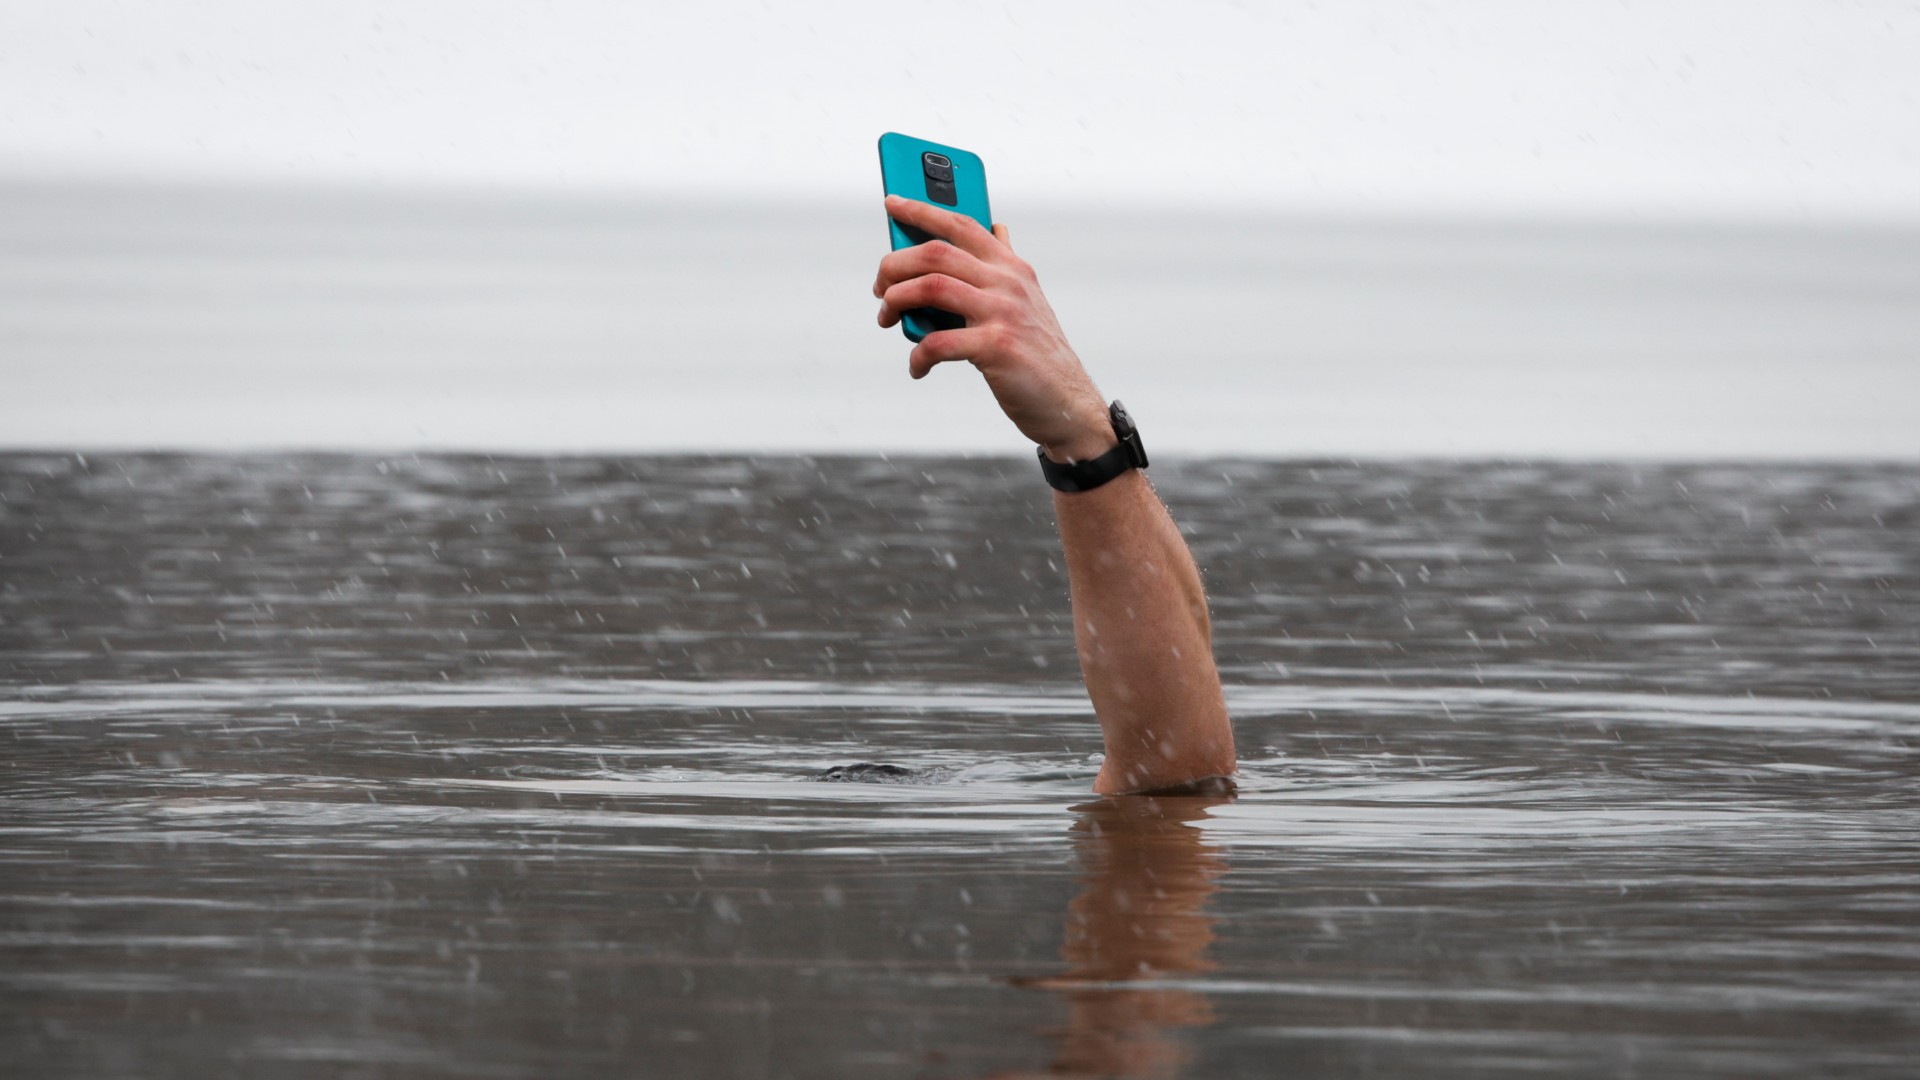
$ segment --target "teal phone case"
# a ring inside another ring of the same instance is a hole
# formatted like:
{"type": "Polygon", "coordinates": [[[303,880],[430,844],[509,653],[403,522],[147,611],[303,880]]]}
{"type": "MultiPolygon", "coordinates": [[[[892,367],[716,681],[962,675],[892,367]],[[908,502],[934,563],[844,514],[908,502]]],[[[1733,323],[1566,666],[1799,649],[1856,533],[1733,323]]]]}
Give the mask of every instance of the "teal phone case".
{"type": "MultiPolygon", "coordinates": [[[[943,205],[929,195],[928,177],[923,166],[923,154],[932,153],[945,156],[951,163],[955,203],[941,208],[966,214],[991,230],[992,222],[983,163],[976,153],[891,132],[881,135],[878,146],[885,192],[936,205],[943,205]]],[[[938,309],[922,308],[904,313],[901,325],[906,338],[917,343],[934,330],[964,327],[964,318],[938,309]]],[[[928,235],[889,219],[892,249],[897,250],[930,240],[928,235]]]]}

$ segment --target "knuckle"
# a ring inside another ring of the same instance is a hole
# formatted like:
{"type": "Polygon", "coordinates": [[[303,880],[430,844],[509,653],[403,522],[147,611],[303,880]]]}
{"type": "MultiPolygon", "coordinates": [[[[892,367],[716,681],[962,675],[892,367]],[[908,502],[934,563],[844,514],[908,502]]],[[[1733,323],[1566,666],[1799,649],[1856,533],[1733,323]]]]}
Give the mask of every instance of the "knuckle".
{"type": "Polygon", "coordinates": [[[956,279],[944,273],[935,273],[926,277],[929,293],[938,300],[949,301],[957,298],[961,291],[961,283],[956,279]]]}

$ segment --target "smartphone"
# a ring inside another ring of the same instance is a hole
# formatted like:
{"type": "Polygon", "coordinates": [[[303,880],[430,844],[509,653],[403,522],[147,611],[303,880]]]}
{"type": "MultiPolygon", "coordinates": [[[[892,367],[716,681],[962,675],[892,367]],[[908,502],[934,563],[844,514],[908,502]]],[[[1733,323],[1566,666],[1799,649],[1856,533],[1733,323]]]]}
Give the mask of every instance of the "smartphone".
{"type": "MultiPolygon", "coordinates": [[[[976,153],[891,132],[881,135],[878,146],[885,193],[923,201],[970,216],[990,230],[992,222],[982,161],[976,153]]],[[[904,312],[901,327],[906,337],[916,343],[935,330],[962,328],[965,324],[964,317],[932,307],[904,312]]],[[[897,250],[934,239],[927,233],[889,219],[892,249],[897,250]]]]}

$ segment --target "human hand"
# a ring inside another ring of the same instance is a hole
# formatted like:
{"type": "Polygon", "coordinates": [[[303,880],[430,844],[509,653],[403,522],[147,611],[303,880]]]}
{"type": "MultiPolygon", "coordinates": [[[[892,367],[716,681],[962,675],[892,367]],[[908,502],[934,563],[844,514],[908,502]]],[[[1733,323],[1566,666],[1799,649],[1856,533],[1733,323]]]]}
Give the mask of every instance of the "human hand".
{"type": "Polygon", "coordinates": [[[1030,266],[1012,252],[1004,225],[988,231],[970,217],[915,200],[889,195],[885,205],[890,218],[948,242],[930,241],[890,253],[882,259],[873,291],[883,301],[878,318],[881,327],[896,326],[905,312],[928,306],[964,316],[966,327],[929,333],[910,353],[910,374],[918,380],[939,363],[963,359],[979,369],[1007,418],[1057,462],[1090,460],[1112,448],[1116,441],[1105,402],[1065,338],[1030,266]]]}

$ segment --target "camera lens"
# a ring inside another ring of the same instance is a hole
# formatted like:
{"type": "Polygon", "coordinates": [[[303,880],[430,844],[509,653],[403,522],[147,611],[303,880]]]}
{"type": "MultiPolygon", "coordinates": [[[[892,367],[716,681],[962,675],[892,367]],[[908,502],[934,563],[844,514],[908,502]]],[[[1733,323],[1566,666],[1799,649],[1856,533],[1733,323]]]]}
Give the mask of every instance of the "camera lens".
{"type": "Polygon", "coordinates": [[[927,178],[931,181],[943,183],[951,183],[953,179],[953,171],[950,159],[943,155],[931,152],[923,154],[923,169],[927,178]]]}

